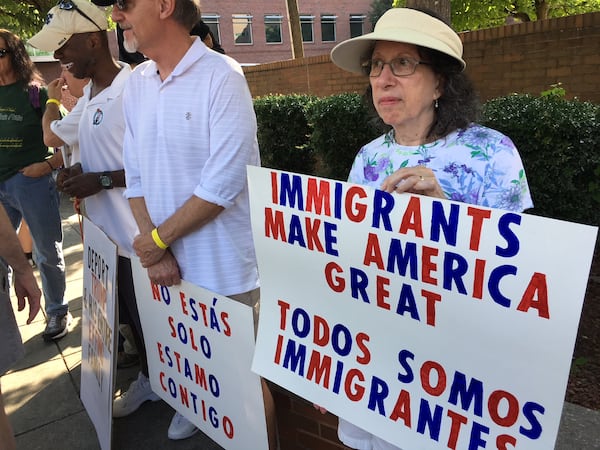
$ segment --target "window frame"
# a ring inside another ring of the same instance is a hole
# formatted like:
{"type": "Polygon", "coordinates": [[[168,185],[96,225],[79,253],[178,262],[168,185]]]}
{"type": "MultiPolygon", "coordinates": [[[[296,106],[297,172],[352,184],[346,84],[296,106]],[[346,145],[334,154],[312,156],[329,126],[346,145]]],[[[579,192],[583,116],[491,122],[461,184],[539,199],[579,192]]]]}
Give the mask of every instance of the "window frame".
{"type": "Polygon", "coordinates": [[[365,19],[368,17],[364,14],[351,14],[350,13],[349,18],[350,38],[361,36],[365,34],[364,29],[365,19]],[[353,25],[360,25],[360,34],[353,34],[353,25]]]}
{"type": "Polygon", "coordinates": [[[313,43],[315,42],[314,33],[314,22],[315,16],[313,15],[307,14],[303,14],[299,16],[301,29],[302,41],[304,43],[313,43]],[[304,25],[309,25],[310,27],[311,40],[310,41],[306,40],[304,40],[304,25]]]}
{"type": "Polygon", "coordinates": [[[338,16],[331,14],[321,14],[320,20],[321,24],[321,42],[326,43],[337,42],[337,29],[336,25],[338,16]],[[324,40],[325,35],[324,31],[325,31],[324,25],[331,25],[332,29],[333,39],[331,40],[324,40]]]}
{"type": "Polygon", "coordinates": [[[220,15],[215,13],[211,14],[202,14],[201,17],[202,21],[209,27],[215,40],[221,45],[220,28],[220,15]]]}
{"type": "Polygon", "coordinates": [[[250,14],[232,14],[233,36],[234,45],[238,46],[239,45],[254,45],[252,25],[253,20],[253,16],[250,14]],[[249,33],[249,42],[237,42],[237,39],[243,34],[241,33],[236,37],[236,25],[241,25],[242,20],[246,20],[246,27],[243,28],[248,27],[249,33]],[[236,23],[236,21],[240,21],[240,23],[236,23]]]}
{"type": "Polygon", "coordinates": [[[283,44],[283,26],[282,28],[283,20],[283,16],[280,14],[264,14],[265,37],[265,41],[267,45],[272,45],[283,44]],[[268,26],[276,25],[275,24],[279,26],[279,41],[269,41],[267,38],[267,30],[268,26]]]}

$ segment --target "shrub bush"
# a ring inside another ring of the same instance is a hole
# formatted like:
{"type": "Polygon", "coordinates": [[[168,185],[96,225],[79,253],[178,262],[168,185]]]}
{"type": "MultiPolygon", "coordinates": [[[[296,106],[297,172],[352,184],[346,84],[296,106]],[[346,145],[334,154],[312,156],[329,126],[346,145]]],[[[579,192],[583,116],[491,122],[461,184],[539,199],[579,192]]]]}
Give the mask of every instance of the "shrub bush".
{"type": "Polygon", "coordinates": [[[534,203],[532,214],[596,225],[600,222],[600,205],[596,189],[600,164],[600,107],[591,103],[564,99],[556,95],[537,97],[529,95],[516,94],[491,100],[484,105],[482,123],[509,136],[518,148],[523,160],[534,203]]]}
{"type": "Polygon", "coordinates": [[[307,109],[308,121],[312,128],[312,133],[310,139],[310,146],[314,149],[317,161],[315,174],[322,177],[340,180],[346,180],[353,161],[360,148],[382,133],[370,118],[368,111],[362,100],[361,96],[357,94],[339,94],[321,98],[310,104],[307,109]]]}
{"type": "Polygon", "coordinates": [[[312,174],[314,169],[314,154],[309,145],[310,130],[306,118],[306,109],[316,98],[308,95],[270,95],[255,99],[254,104],[258,125],[258,139],[261,155],[262,166],[288,171],[312,174]]]}

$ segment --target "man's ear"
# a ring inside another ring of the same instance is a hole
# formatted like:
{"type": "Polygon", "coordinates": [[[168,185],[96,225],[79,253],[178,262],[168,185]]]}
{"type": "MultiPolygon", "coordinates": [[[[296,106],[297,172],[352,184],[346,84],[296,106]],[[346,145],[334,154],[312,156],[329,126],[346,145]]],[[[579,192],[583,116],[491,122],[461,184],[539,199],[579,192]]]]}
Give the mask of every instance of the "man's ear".
{"type": "Polygon", "coordinates": [[[86,46],[91,49],[93,48],[97,48],[101,46],[101,41],[100,32],[90,32],[87,37],[86,40],[86,46]]]}
{"type": "Polygon", "coordinates": [[[175,8],[176,0],[158,0],[159,4],[160,18],[166,18],[172,15],[175,8]]]}

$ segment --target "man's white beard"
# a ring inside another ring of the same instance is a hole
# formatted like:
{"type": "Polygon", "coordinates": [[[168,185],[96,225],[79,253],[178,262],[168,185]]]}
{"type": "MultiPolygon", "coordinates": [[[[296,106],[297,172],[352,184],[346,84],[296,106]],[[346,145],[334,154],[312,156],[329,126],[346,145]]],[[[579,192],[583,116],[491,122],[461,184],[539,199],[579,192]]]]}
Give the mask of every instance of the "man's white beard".
{"type": "Polygon", "coordinates": [[[124,49],[129,53],[133,53],[137,52],[138,42],[134,39],[129,40],[124,38],[123,45],[124,49]]]}

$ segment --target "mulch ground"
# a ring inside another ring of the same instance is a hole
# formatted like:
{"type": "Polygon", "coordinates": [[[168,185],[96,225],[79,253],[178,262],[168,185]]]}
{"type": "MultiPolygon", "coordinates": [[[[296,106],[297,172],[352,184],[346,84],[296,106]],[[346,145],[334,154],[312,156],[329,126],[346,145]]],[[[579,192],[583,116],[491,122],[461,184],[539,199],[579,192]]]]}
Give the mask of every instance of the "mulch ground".
{"type": "Polygon", "coordinates": [[[596,249],[595,255],[588,284],[572,362],[571,371],[566,394],[566,401],[595,410],[600,410],[600,250],[596,249]]]}

